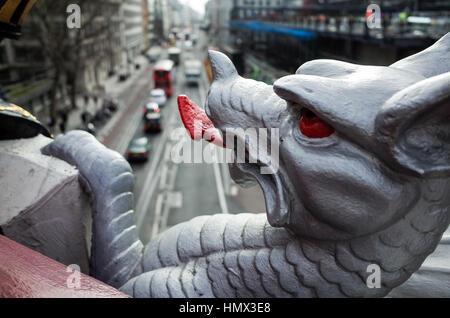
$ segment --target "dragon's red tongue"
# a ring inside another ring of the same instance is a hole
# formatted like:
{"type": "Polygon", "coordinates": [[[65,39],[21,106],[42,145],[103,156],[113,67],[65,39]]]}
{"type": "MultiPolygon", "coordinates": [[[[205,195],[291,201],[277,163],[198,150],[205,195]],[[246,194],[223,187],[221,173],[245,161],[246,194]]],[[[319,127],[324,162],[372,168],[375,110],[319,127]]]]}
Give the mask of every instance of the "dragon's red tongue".
{"type": "Polygon", "coordinates": [[[202,109],[192,101],[188,97],[184,95],[180,95],[178,98],[178,105],[181,118],[185,127],[188,131],[192,139],[197,141],[203,139],[209,142],[221,147],[225,147],[223,140],[218,130],[214,126],[212,122],[208,117],[203,109],[202,109]]]}

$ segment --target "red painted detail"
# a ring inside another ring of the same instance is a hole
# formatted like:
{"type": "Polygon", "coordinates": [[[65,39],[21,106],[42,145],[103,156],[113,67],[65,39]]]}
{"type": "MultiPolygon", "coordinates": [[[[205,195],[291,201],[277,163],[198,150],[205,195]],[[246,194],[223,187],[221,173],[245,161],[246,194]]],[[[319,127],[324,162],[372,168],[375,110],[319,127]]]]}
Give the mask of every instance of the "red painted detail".
{"type": "Polygon", "coordinates": [[[316,139],[321,138],[325,138],[331,136],[335,131],[333,127],[324,121],[309,110],[305,110],[302,115],[300,122],[300,129],[302,133],[309,138],[316,139]]]}
{"type": "Polygon", "coordinates": [[[183,123],[185,127],[188,131],[192,139],[198,141],[203,139],[209,142],[221,147],[225,147],[222,137],[219,132],[214,126],[213,122],[209,119],[204,110],[197,105],[186,96],[180,95],[178,98],[178,102],[179,110],[183,123]]]}
{"type": "Polygon", "coordinates": [[[128,296],[113,288],[103,283],[84,274],[80,274],[80,289],[74,289],[69,288],[68,281],[74,283],[71,279],[74,272],[67,272],[66,266],[38,253],[11,240],[3,236],[0,236],[0,298],[128,298],[128,296]]]}

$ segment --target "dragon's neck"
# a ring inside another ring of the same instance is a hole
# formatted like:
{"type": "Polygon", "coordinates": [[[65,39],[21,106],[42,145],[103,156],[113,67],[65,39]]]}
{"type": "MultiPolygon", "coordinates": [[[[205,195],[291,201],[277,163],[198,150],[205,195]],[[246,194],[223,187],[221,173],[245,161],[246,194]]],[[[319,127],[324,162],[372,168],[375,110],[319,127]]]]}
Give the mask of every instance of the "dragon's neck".
{"type": "Polygon", "coordinates": [[[161,234],[148,245],[142,259],[143,274],[131,280],[124,289],[132,295],[140,297],[168,297],[175,295],[192,297],[382,297],[407,280],[421,265],[427,256],[434,251],[449,223],[450,197],[444,195],[450,191],[450,182],[436,181],[424,184],[421,198],[410,212],[400,220],[384,230],[367,236],[344,241],[315,241],[294,235],[283,228],[275,228],[270,226],[265,215],[248,214],[203,216],[178,225],[161,234]],[[373,263],[380,267],[381,288],[369,288],[366,282],[369,275],[368,270],[373,263]],[[150,282],[165,282],[165,285],[150,282]]]}
{"type": "Polygon", "coordinates": [[[325,280],[347,296],[385,296],[394,288],[405,282],[421,265],[430,254],[434,251],[450,222],[450,199],[448,195],[450,191],[450,182],[440,180],[424,181],[422,196],[412,210],[400,220],[382,231],[363,237],[341,242],[321,242],[299,239],[298,242],[305,257],[311,262],[317,265],[318,272],[325,280]],[[373,272],[369,266],[376,263],[380,268],[380,274],[381,289],[368,289],[366,281],[373,272]]]}

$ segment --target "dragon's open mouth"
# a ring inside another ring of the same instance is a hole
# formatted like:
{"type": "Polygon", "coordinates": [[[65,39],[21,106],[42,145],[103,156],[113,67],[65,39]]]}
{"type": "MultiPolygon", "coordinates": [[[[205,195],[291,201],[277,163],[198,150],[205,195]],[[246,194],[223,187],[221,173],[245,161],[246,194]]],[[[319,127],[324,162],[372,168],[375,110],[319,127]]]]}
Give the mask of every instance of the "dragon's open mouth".
{"type": "Polygon", "coordinates": [[[287,204],[286,196],[281,178],[279,173],[271,174],[261,174],[261,168],[268,166],[258,162],[257,164],[243,163],[234,163],[230,170],[232,177],[239,185],[242,181],[247,182],[249,178],[257,181],[264,193],[268,219],[270,224],[274,227],[282,227],[286,226],[289,220],[289,208],[287,204]]]}
{"type": "MultiPolygon", "coordinates": [[[[233,179],[239,184],[245,185],[251,179],[256,180],[261,187],[264,193],[268,219],[270,224],[275,227],[283,227],[289,222],[289,210],[287,197],[284,190],[280,172],[273,170],[269,162],[263,162],[261,158],[251,153],[247,143],[245,145],[245,163],[238,163],[237,152],[238,154],[237,143],[234,143],[234,163],[231,167],[230,171],[233,179]],[[269,174],[262,174],[261,168],[273,172],[269,174]],[[250,163],[250,157],[257,158],[255,163],[250,163]]],[[[178,101],[179,110],[182,120],[192,139],[197,140],[203,139],[219,146],[226,147],[217,129],[203,110],[185,96],[179,96],[178,101]]],[[[235,136],[241,140],[246,140],[245,136],[235,136]]]]}

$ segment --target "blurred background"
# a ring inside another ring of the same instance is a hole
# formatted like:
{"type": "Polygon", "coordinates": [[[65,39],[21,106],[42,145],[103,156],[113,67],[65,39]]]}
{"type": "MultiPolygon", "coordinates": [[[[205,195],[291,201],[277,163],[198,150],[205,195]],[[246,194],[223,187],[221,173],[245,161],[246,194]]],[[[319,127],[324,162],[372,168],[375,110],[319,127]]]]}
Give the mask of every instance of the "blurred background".
{"type": "Polygon", "coordinates": [[[102,143],[124,155],[131,163],[136,175],[135,195],[137,220],[143,241],[147,241],[162,230],[198,215],[218,213],[265,212],[264,198],[259,188],[241,189],[232,182],[226,164],[187,163],[175,164],[171,159],[171,152],[177,141],[170,133],[181,126],[175,97],[184,93],[200,105],[204,104],[211,80],[207,49],[220,50],[231,58],[241,75],[271,84],[280,77],[295,72],[300,65],[310,60],[320,58],[335,59],[358,64],[387,65],[426,48],[450,31],[450,1],[400,0],[359,1],[345,0],[140,0],[38,0],[21,28],[22,36],[17,40],[6,39],[0,43],[0,98],[19,105],[34,114],[56,135],[75,129],[83,129],[95,135],[102,143]],[[76,12],[66,10],[72,3],[80,6],[80,28],[69,28],[67,22],[76,12]],[[371,29],[366,21],[370,18],[378,19],[379,27],[371,29]],[[377,4],[381,12],[367,11],[369,4],[377,4]]]}

